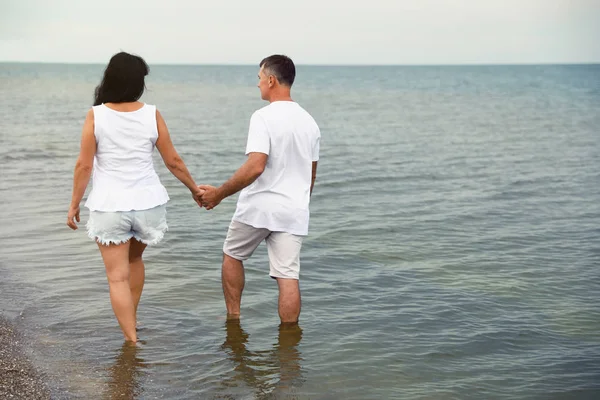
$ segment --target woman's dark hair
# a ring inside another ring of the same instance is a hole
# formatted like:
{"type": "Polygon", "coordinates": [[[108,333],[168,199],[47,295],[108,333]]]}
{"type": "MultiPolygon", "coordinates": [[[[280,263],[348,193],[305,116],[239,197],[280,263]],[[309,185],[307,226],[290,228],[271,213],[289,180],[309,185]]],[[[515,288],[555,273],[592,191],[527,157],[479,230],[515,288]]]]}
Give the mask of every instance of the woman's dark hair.
{"type": "Polygon", "coordinates": [[[103,78],[101,82],[95,89],[94,102],[94,106],[106,103],[112,103],[133,102],[139,100],[145,89],[145,77],[149,72],[149,67],[141,57],[124,52],[121,52],[114,55],[110,60],[104,72],[103,78]]]}

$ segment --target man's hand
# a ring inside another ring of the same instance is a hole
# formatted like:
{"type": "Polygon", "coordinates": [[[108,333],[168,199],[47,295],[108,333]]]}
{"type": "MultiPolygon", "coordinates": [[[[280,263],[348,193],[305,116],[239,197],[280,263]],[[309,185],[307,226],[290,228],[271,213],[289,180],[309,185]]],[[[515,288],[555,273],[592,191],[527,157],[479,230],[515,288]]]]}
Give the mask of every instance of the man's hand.
{"type": "Polygon", "coordinates": [[[218,189],[212,186],[208,185],[198,185],[199,190],[204,191],[200,198],[202,206],[203,206],[208,210],[210,210],[217,206],[223,199],[218,189]]]}

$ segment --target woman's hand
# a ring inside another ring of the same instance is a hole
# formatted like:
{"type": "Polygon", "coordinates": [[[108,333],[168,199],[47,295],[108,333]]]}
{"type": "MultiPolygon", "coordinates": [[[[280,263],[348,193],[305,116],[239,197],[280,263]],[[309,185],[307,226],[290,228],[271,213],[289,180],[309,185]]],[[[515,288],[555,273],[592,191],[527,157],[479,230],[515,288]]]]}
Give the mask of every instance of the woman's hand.
{"type": "Polygon", "coordinates": [[[195,200],[198,205],[198,206],[202,208],[201,196],[203,195],[205,191],[202,189],[198,188],[197,187],[195,191],[192,191],[191,190],[193,199],[195,200]]]}
{"type": "Polygon", "coordinates": [[[67,225],[72,229],[77,231],[78,227],[75,222],[75,221],[80,222],[80,210],[79,206],[75,207],[71,206],[68,212],[67,223],[67,225]]]}

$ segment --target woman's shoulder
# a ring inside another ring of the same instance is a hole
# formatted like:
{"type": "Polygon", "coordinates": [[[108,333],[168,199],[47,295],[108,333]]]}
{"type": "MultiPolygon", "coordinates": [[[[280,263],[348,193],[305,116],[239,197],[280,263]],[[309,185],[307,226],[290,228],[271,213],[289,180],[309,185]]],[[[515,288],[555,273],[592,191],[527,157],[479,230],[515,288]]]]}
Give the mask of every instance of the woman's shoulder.
{"type": "Polygon", "coordinates": [[[144,107],[143,105],[144,110],[148,113],[152,113],[155,114],[157,110],[157,109],[156,105],[152,104],[144,103],[144,107]]]}
{"type": "Polygon", "coordinates": [[[86,115],[86,119],[91,119],[93,120],[97,113],[98,112],[99,112],[98,106],[93,106],[87,110],[86,115]]]}

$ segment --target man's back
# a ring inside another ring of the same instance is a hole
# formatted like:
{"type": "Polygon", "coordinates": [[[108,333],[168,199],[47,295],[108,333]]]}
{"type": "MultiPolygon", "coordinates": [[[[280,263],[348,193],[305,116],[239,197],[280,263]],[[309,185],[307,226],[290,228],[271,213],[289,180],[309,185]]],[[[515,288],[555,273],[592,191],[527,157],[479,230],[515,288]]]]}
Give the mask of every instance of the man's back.
{"type": "Polygon", "coordinates": [[[319,160],[320,131],[312,116],[299,105],[291,101],[275,101],[254,113],[251,119],[246,153],[259,152],[269,155],[265,169],[255,182],[243,190],[239,197],[237,209],[233,219],[258,228],[266,228],[272,231],[281,231],[299,235],[306,235],[308,231],[310,193],[312,174],[312,163],[319,160]]]}
{"type": "Polygon", "coordinates": [[[291,88],[295,79],[295,66],[292,60],[284,55],[272,55],[262,60],[259,65],[257,86],[263,100],[268,101],[269,105],[255,112],[251,118],[246,151],[247,159],[231,178],[217,188],[203,184],[202,204],[210,210],[227,197],[241,190],[236,211],[230,224],[223,247],[222,284],[228,319],[239,319],[242,293],[245,283],[243,262],[252,255],[261,242],[265,242],[269,259],[269,276],[277,281],[279,291],[278,312],[281,322],[287,324],[297,324],[301,307],[301,297],[299,285],[300,271],[300,252],[304,236],[308,234],[309,212],[308,207],[316,176],[320,137],[319,129],[313,118],[301,107],[292,101],[291,88]]]}

